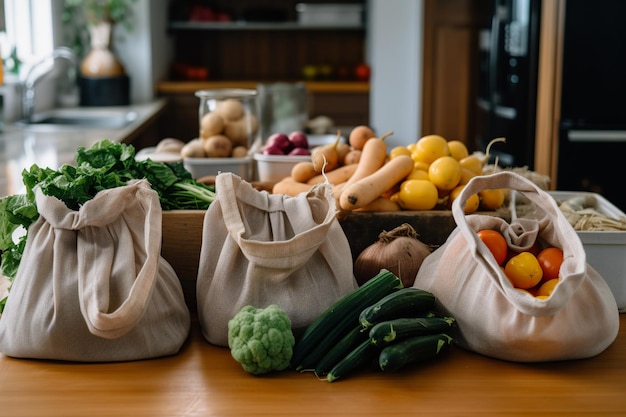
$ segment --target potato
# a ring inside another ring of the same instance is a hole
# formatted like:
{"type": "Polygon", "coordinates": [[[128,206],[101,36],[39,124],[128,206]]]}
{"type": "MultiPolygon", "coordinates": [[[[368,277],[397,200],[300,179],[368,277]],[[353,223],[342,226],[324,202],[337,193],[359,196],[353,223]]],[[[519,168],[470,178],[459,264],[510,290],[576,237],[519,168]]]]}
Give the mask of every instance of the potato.
{"type": "Polygon", "coordinates": [[[254,136],[258,129],[258,119],[252,114],[248,113],[246,116],[234,121],[230,121],[225,125],[224,134],[233,141],[234,146],[249,146],[249,136],[254,136]]]}
{"type": "Polygon", "coordinates": [[[244,146],[238,146],[234,147],[230,155],[234,158],[241,158],[246,157],[248,152],[248,148],[244,146]]]}
{"type": "Polygon", "coordinates": [[[233,146],[233,144],[229,138],[223,135],[215,135],[203,140],[203,146],[206,157],[230,157],[233,146]]]}
{"type": "Polygon", "coordinates": [[[159,153],[162,152],[180,153],[185,144],[185,142],[181,140],[173,138],[164,138],[157,143],[155,151],[159,153]]]}
{"type": "Polygon", "coordinates": [[[200,158],[205,157],[204,145],[202,139],[198,138],[195,138],[186,143],[181,150],[181,157],[186,158],[200,158]]]}
{"type": "Polygon", "coordinates": [[[244,106],[239,100],[235,99],[227,99],[222,101],[217,104],[215,112],[222,116],[226,122],[240,119],[244,114],[244,106]]]}
{"type": "Polygon", "coordinates": [[[200,121],[200,137],[205,138],[216,135],[221,134],[224,128],[225,124],[223,117],[219,113],[215,112],[211,112],[203,115],[200,121]]]}

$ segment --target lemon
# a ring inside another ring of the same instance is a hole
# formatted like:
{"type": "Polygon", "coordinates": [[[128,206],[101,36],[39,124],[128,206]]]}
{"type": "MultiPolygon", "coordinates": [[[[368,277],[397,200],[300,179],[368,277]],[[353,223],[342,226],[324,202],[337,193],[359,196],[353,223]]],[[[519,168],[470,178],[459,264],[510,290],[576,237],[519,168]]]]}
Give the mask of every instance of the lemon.
{"type": "Polygon", "coordinates": [[[478,175],[482,175],[483,171],[483,162],[477,156],[470,155],[460,160],[459,162],[462,167],[470,170],[478,175]]]}
{"type": "Polygon", "coordinates": [[[401,185],[397,197],[397,202],[404,210],[431,210],[436,206],[438,199],[438,191],[436,187],[431,181],[422,179],[411,179],[409,180],[405,180],[401,185]]]}
{"type": "Polygon", "coordinates": [[[437,135],[428,135],[419,139],[412,154],[414,161],[421,161],[429,164],[443,156],[449,156],[450,153],[447,140],[441,136],[437,135]]]}
{"type": "MultiPolygon", "coordinates": [[[[478,209],[480,201],[478,195],[479,194],[472,194],[467,200],[464,209],[464,214],[470,214],[476,212],[478,209]]],[[[465,185],[459,185],[453,189],[450,193],[448,203],[450,209],[452,204],[456,199],[463,189],[464,189],[465,185]]]]}
{"type": "Polygon", "coordinates": [[[404,155],[411,156],[411,152],[407,147],[403,146],[395,146],[389,153],[389,159],[392,159],[400,155],[404,155]]]}
{"type": "Polygon", "coordinates": [[[466,146],[462,141],[457,140],[448,141],[448,147],[450,152],[450,156],[454,158],[459,161],[464,158],[469,156],[469,152],[466,146]]]}
{"type": "Polygon", "coordinates": [[[461,179],[462,173],[460,162],[450,156],[444,156],[439,158],[430,164],[428,172],[430,181],[438,188],[441,190],[452,190],[458,185],[461,179]]]}

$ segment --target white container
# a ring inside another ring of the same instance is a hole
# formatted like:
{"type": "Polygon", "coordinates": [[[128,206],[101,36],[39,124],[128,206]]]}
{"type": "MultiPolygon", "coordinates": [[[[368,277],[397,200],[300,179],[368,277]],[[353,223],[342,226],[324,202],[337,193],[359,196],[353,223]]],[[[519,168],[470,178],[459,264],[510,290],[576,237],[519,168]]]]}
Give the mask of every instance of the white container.
{"type": "Polygon", "coordinates": [[[358,27],[363,24],[363,5],[359,4],[321,4],[299,3],[295,5],[298,17],[298,23],[302,25],[329,26],[358,27]]]}
{"type": "Polygon", "coordinates": [[[290,176],[292,167],[300,162],[312,161],[310,156],[270,155],[265,155],[261,153],[255,153],[254,158],[256,162],[258,178],[260,182],[277,182],[286,177],[290,176]]]}
{"type": "MultiPolygon", "coordinates": [[[[604,278],[614,295],[620,312],[626,312],[626,231],[577,231],[586,252],[587,262],[604,278]]],[[[596,210],[603,214],[617,219],[626,218],[626,214],[619,209],[602,196],[596,193],[563,191],[548,191],[558,201],[563,201],[575,197],[587,195],[593,196],[596,201],[596,210]]]]}
{"type": "Polygon", "coordinates": [[[248,181],[251,180],[252,175],[252,159],[248,157],[238,158],[229,157],[227,158],[183,158],[183,166],[191,173],[194,179],[198,179],[207,176],[214,176],[221,172],[231,172],[238,175],[243,179],[248,181]]]}

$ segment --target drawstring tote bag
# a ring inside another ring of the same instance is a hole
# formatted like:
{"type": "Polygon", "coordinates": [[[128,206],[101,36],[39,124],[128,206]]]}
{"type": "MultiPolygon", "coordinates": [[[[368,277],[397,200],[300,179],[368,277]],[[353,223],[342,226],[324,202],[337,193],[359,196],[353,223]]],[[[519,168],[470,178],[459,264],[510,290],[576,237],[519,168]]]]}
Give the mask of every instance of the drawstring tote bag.
{"type": "Polygon", "coordinates": [[[174,270],[160,255],[162,210],[157,194],[144,179],[125,186],[101,191],[77,211],[69,209],[61,200],[43,194],[40,189],[36,189],[36,202],[40,216],[29,228],[26,246],[0,322],[0,352],[15,357],[87,362],[125,361],[152,358],[176,353],[187,338],[190,325],[190,315],[184,301],[182,288],[174,270]]]}
{"type": "Polygon", "coordinates": [[[585,251],[579,236],[563,215],[553,197],[522,176],[511,172],[502,172],[473,178],[465,187],[453,204],[452,211],[457,226],[443,245],[426,258],[417,274],[414,286],[430,291],[436,296],[439,307],[455,317],[458,325],[456,339],[461,347],[498,359],[521,362],[535,362],[587,358],[601,353],[615,340],[619,327],[619,315],[616,301],[610,289],[600,274],[587,264],[585,251]],[[560,247],[564,253],[564,260],[560,269],[560,281],[548,299],[542,300],[514,288],[487,247],[476,234],[481,229],[493,229],[503,234],[510,248],[519,251],[529,249],[537,237],[546,246],[560,247]],[[463,209],[469,197],[483,189],[508,189],[519,193],[530,201],[534,210],[522,218],[514,219],[509,223],[500,217],[478,214],[465,215],[463,209]]]}
{"type": "Polygon", "coordinates": [[[289,314],[296,335],[335,301],[358,287],[353,272],[351,250],[347,239],[336,217],[336,204],[328,184],[321,184],[310,191],[293,197],[256,190],[251,184],[231,173],[220,173],[216,178],[217,197],[205,214],[197,284],[197,301],[199,321],[204,337],[213,345],[228,346],[228,322],[245,304],[260,308],[276,303],[289,314]]]}

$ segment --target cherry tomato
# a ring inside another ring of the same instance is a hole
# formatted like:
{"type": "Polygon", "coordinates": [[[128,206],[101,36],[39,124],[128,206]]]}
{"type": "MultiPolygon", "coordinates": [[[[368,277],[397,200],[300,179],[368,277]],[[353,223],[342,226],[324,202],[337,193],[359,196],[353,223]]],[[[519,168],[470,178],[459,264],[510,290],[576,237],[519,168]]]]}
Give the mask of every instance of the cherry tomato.
{"type": "Polygon", "coordinates": [[[542,269],[543,273],[543,279],[547,281],[547,280],[554,279],[559,277],[559,272],[561,265],[563,261],[563,253],[562,249],[554,247],[549,247],[544,249],[537,255],[537,259],[542,269]]]}
{"type": "Polygon", "coordinates": [[[488,248],[495,258],[498,265],[502,265],[505,261],[507,256],[508,250],[508,246],[506,241],[502,234],[495,230],[485,229],[477,232],[478,236],[488,248]]]}
{"type": "Polygon", "coordinates": [[[511,282],[513,286],[517,288],[528,289],[534,287],[542,280],[543,272],[536,257],[531,252],[522,252],[509,260],[505,266],[505,274],[511,282]]]}

